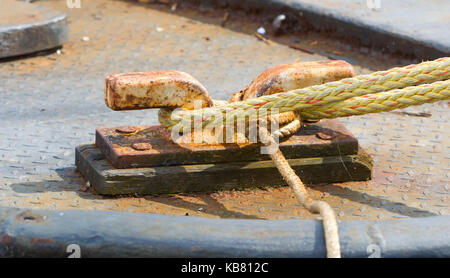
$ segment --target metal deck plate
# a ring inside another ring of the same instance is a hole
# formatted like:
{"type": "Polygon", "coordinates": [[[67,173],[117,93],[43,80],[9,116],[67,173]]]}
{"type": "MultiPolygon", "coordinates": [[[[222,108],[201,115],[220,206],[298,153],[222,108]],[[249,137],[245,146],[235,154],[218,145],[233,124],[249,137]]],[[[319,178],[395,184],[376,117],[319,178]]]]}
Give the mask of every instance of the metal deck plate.
{"type": "MultiPolygon", "coordinates": [[[[74,150],[77,145],[95,141],[95,128],[99,126],[150,125],[157,123],[157,111],[110,111],[104,104],[103,95],[105,74],[117,72],[176,69],[188,72],[205,84],[214,99],[228,99],[231,93],[243,88],[262,71],[274,65],[291,62],[297,58],[302,61],[326,59],[324,56],[308,54],[275,42],[269,43],[258,40],[253,34],[260,23],[234,21],[233,14],[224,28],[219,25],[223,16],[207,17],[196,11],[172,11],[159,5],[139,5],[122,1],[95,0],[82,2],[82,9],[68,9],[65,1],[39,1],[39,5],[43,5],[68,14],[71,36],[60,53],[0,63],[0,71],[2,104],[0,112],[0,206],[41,209],[63,209],[104,210],[198,216],[214,218],[292,219],[316,218],[300,206],[288,187],[173,195],[109,198],[97,193],[76,170],[74,163],[74,150]]],[[[409,108],[407,112],[428,112],[432,117],[417,117],[396,113],[381,113],[342,119],[343,124],[356,136],[361,147],[369,153],[374,161],[374,176],[372,181],[323,184],[307,188],[312,197],[330,202],[339,220],[360,219],[387,219],[450,214],[450,139],[448,135],[450,114],[448,101],[437,103],[409,108]]],[[[417,61],[401,60],[371,53],[354,55],[351,49],[342,51],[341,56],[348,57],[358,74],[409,64],[417,61]]],[[[278,38],[281,42],[294,44],[308,48],[314,46],[326,52],[333,52],[326,45],[336,48],[340,44],[312,34],[288,35],[278,38]]]]}
{"type": "MultiPolygon", "coordinates": [[[[96,128],[96,144],[115,168],[130,168],[177,165],[234,162],[268,160],[268,156],[261,153],[261,145],[248,143],[244,144],[175,144],[170,137],[170,132],[160,125],[146,126],[131,127],[138,132],[125,134],[118,128],[96,128]],[[149,143],[152,147],[148,150],[137,150],[132,147],[133,143],[149,143]]],[[[320,157],[358,154],[358,141],[338,120],[323,120],[318,123],[305,125],[296,133],[280,142],[280,149],[287,159],[292,158],[320,157]]]]}

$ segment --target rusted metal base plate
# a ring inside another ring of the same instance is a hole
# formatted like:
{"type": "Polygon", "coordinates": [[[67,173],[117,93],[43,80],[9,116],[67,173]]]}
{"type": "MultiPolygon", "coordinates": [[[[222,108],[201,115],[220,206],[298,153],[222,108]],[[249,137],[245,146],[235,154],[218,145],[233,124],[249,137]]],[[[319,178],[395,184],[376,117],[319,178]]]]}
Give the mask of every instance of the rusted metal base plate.
{"type": "MultiPolygon", "coordinates": [[[[96,144],[115,168],[131,168],[161,166],[217,163],[230,162],[267,160],[268,156],[261,153],[261,144],[175,144],[170,138],[170,134],[165,128],[157,125],[153,126],[124,127],[114,128],[96,128],[96,144]],[[143,142],[151,144],[152,148],[148,150],[137,150],[131,146],[135,143],[143,143],[143,142]],[[122,131],[133,131],[138,129],[138,132],[126,134],[122,131]]],[[[318,123],[305,125],[295,134],[280,143],[280,149],[288,159],[297,158],[320,157],[346,155],[355,155],[358,151],[358,140],[337,120],[323,120],[318,123]]]]}
{"type": "MultiPolygon", "coordinates": [[[[98,193],[107,195],[154,194],[196,192],[211,192],[219,190],[241,189],[254,187],[277,186],[284,185],[284,181],[271,160],[248,162],[230,162],[215,164],[209,164],[187,165],[124,169],[117,169],[112,166],[101,151],[93,144],[91,145],[81,145],[76,148],[76,166],[83,176],[88,180],[98,193]]],[[[359,149],[357,154],[336,156],[289,159],[290,164],[305,184],[356,181],[363,181],[371,179],[372,173],[372,162],[369,155],[359,149]]]]}

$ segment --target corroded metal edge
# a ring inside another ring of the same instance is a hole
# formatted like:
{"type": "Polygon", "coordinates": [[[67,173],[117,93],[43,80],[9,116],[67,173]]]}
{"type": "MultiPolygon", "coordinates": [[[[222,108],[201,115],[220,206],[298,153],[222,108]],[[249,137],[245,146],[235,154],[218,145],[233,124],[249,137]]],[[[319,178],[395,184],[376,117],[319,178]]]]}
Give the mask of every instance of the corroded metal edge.
{"type": "MultiPolygon", "coordinates": [[[[194,217],[103,211],[67,210],[36,210],[0,207],[0,257],[67,257],[71,254],[69,246],[75,243],[79,248],[81,257],[220,257],[228,258],[259,257],[326,257],[326,251],[321,220],[262,220],[210,219],[194,217]]],[[[339,221],[339,233],[342,257],[450,257],[450,216],[378,221],[339,221]]]]}
{"type": "Polygon", "coordinates": [[[44,20],[22,24],[14,24],[0,28],[0,58],[4,58],[28,54],[49,49],[55,48],[64,44],[69,39],[67,16],[63,13],[56,13],[44,7],[38,6],[34,4],[30,4],[33,8],[37,8],[37,12],[45,14],[47,12],[52,15],[44,20]]]}
{"type": "MultiPolygon", "coordinates": [[[[225,190],[250,188],[270,186],[280,186],[285,184],[281,176],[271,160],[248,162],[233,162],[213,164],[166,166],[147,168],[115,169],[96,146],[92,145],[81,145],[76,148],[75,163],[82,175],[88,180],[98,193],[103,195],[160,194],[195,192],[212,192],[220,190],[225,190]]],[[[325,183],[369,180],[372,176],[372,162],[370,156],[360,149],[357,155],[350,155],[293,159],[288,160],[293,169],[299,174],[305,184],[310,185],[318,183],[325,183]]]]}

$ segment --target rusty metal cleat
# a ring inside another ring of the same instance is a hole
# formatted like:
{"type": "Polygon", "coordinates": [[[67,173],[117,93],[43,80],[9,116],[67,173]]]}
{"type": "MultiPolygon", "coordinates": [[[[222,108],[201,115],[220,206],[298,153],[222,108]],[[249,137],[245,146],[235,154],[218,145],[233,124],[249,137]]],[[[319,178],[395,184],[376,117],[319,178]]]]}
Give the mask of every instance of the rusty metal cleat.
{"type": "MultiPolygon", "coordinates": [[[[333,61],[292,62],[294,63],[280,65],[267,69],[254,79],[248,87],[232,95],[230,99],[231,102],[239,101],[288,91],[303,88],[310,86],[339,80],[352,77],[355,75],[353,67],[347,62],[339,60],[333,61]]],[[[286,112],[279,115],[280,119],[285,118],[291,119],[296,117],[294,112],[286,112]]],[[[314,121],[305,121],[305,124],[319,122],[319,120],[314,121]]]]}
{"type": "Polygon", "coordinates": [[[204,86],[197,80],[189,74],[178,71],[171,70],[169,71],[139,72],[114,74],[108,75],[105,80],[105,102],[108,107],[114,110],[125,110],[155,108],[177,108],[194,109],[194,101],[200,101],[202,107],[209,107],[213,105],[213,102],[204,86]]]}
{"type": "MultiPolygon", "coordinates": [[[[80,171],[100,194],[114,195],[119,194],[154,194],[201,191],[214,191],[222,189],[240,189],[248,187],[277,186],[285,183],[268,156],[260,152],[261,144],[243,143],[200,144],[194,143],[176,143],[172,141],[170,132],[160,125],[153,126],[133,126],[106,128],[100,126],[96,131],[96,145],[80,145],[76,150],[76,165],[80,171]]],[[[372,163],[370,157],[359,148],[357,139],[337,120],[323,120],[323,121],[305,126],[280,143],[280,149],[306,184],[368,180],[372,174],[372,163]]],[[[202,107],[211,107],[214,103],[204,86],[189,74],[177,71],[159,71],[155,72],[126,73],[107,75],[105,83],[105,102],[112,110],[124,110],[154,108],[175,108],[194,109],[194,101],[200,101],[202,107]]],[[[333,81],[354,76],[354,71],[351,65],[343,61],[323,61],[317,62],[295,63],[277,66],[263,72],[245,89],[234,95],[230,101],[237,101],[333,81]]]]}
{"type": "Polygon", "coordinates": [[[243,90],[233,95],[230,100],[237,101],[293,90],[303,88],[310,86],[339,80],[352,77],[355,75],[353,68],[349,63],[341,60],[333,61],[294,62],[294,63],[279,65],[266,70],[253,80],[249,86],[243,90]]]}

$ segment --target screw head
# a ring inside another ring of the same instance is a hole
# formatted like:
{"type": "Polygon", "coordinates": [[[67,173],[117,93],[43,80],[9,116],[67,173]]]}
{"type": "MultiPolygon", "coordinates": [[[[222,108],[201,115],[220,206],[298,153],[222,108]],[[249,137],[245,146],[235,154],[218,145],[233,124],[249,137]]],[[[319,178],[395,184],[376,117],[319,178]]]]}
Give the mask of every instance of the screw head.
{"type": "Polygon", "coordinates": [[[150,143],[146,142],[134,142],[136,143],[132,143],[131,147],[136,150],[142,151],[147,150],[148,150],[152,149],[152,145],[150,143]]]}
{"type": "Polygon", "coordinates": [[[311,124],[316,123],[320,121],[320,119],[316,120],[310,119],[302,119],[302,122],[306,124],[311,124]]]}
{"type": "Polygon", "coordinates": [[[321,131],[316,134],[316,135],[319,139],[326,140],[331,140],[337,136],[336,132],[332,131],[328,131],[324,132],[325,131],[321,131]]]}
{"type": "Polygon", "coordinates": [[[133,126],[124,126],[116,128],[116,132],[121,133],[133,133],[137,131],[137,128],[133,126]]]}

